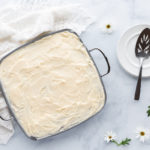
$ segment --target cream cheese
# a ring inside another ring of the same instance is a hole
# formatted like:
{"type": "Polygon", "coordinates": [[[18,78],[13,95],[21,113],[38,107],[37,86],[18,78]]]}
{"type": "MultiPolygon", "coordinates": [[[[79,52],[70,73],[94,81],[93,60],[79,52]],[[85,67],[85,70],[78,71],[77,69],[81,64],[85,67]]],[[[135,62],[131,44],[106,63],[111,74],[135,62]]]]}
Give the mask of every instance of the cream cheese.
{"type": "Polygon", "coordinates": [[[86,50],[82,43],[75,34],[67,31],[57,33],[43,38],[33,43],[14,52],[10,55],[5,58],[0,65],[0,78],[7,97],[11,105],[13,111],[18,121],[28,136],[40,137],[45,137],[49,135],[53,135],[60,132],[68,129],[78,124],[87,119],[98,112],[103,107],[105,100],[105,95],[103,87],[98,75],[97,71],[86,50]]]}

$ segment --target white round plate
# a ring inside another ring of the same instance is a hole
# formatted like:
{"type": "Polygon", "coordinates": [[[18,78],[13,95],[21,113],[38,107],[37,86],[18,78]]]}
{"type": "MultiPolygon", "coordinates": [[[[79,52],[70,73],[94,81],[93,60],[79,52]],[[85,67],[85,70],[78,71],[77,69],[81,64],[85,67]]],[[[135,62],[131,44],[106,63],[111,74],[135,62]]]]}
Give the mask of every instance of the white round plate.
{"type": "MultiPolygon", "coordinates": [[[[129,73],[135,76],[138,76],[139,72],[139,60],[135,55],[135,47],[137,39],[142,30],[146,28],[150,28],[150,25],[137,25],[127,30],[123,35],[120,40],[118,44],[117,51],[117,56],[120,63],[123,68],[129,73]]],[[[149,58],[145,60],[143,64],[143,69],[142,76],[145,77],[150,77],[150,58],[149,58]]]]}

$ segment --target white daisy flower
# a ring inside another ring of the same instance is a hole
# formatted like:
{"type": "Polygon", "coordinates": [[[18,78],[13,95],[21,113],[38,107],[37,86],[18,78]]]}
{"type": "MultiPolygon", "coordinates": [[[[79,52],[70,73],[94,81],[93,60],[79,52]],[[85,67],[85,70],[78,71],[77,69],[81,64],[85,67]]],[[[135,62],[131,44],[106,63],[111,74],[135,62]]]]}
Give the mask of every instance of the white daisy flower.
{"type": "Polygon", "coordinates": [[[111,34],[114,30],[114,23],[111,21],[105,21],[100,24],[100,28],[103,33],[111,34]]]}
{"type": "Polygon", "coordinates": [[[106,132],[106,133],[104,137],[104,141],[108,142],[107,143],[111,142],[111,141],[116,139],[117,137],[115,133],[111,131],[110,131],[106,132]]]}
{"type": "Polygon", "coordinates": [[[148,140],[149,138],[150,140],[150,133],[149,129],[143,128],[139,127],[141,128],[137,128],[136,131],[136,138],[140,140],[140,141],[144,143],[144,141],[148,140]]]}

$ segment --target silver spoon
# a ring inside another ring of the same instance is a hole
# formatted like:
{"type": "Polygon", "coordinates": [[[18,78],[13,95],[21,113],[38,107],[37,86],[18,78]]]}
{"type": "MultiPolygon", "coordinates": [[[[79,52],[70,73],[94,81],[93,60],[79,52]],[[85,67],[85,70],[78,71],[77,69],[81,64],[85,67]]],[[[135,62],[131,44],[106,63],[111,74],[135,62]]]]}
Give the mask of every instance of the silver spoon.
{"type": "Polygon", "coordinates": [[[144,60],[148,58],[150,55],[150,30],[149,28],[145,28],[141,33],[138,38],[135,49],[135,53],[136,57],[138,57],[140,61],[140,68],[138,80],[136,87],[135,95],[134,99],[137,100],[139,100],[140,96],[141,84],[142,72],[142,68],[144,60]]]}

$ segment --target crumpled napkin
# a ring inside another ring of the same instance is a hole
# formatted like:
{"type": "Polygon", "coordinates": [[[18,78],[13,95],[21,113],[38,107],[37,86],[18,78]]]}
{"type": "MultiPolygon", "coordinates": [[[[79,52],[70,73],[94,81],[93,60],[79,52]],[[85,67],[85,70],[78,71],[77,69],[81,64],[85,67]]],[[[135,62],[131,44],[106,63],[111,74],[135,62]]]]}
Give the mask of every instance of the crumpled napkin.
{"type": "Polygon", "coordinates": [[[86,12],[87,11],[80,6],[82,5],[68,5],[56,7],[52,7],[44,5],[42,6],[44,7],[38,7],[36,4],[32,9],[28,7],[18,6],[9,6],[0,10],[0,13],[5,15],[0,16],[0,54],[7,51],[8,50],[15,48],[30,39],[31,39],[36,36],[43,32],[48,31],[55,31],[60,29],[69,28],[73,29],[74,30],[79,34],[85,30],[87,26],[88,26],[93,22],[93,18],[86,12]]]}
{"type": "MultiPolygon", "coordinates": [[[[68,28],[72,29],[78,33],[79,34],[85,30],[93,21],[93,18],[79,5],[68,5],[56,7],[56,6],[51,7],[50,5],[38,5],[40,4],[29,7],[25,7],[28,5],[20,5],[8,6],[2,9],[0,9],[0,15],[1,13],[0,20],[0,57],[1,57],[7,52],[11,50],[16,48],[27,41],[35,37],[44,32],[49,31],[55,31],[61,29],[68,28]]],[[[4,121],[0,119],[0,144],[6,144],[14,132],[14,129],[11,121],[4,121]]],[[[6,105],[4,100],[1,95],[0,98],[0,115],[7,118],[9,117],[9,113],[6,105]]]]}

